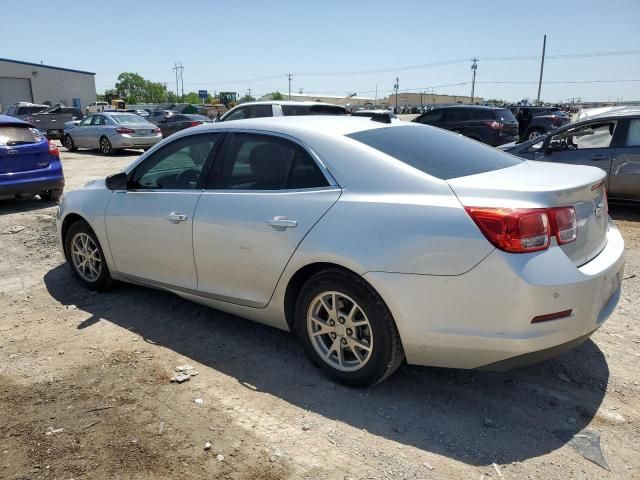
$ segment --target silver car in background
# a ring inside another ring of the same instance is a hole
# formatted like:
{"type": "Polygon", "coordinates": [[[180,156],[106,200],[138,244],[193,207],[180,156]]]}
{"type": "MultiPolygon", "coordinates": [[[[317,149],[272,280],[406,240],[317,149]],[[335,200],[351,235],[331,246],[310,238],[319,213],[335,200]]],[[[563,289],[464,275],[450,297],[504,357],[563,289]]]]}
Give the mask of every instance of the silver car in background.
{"type": "Polygon", "coordinates": [[[624,260],[624,241],[608,215],[603,171],[598,168],[526,161],[450,132],[421,124],[332,116],[242,120],[195,127],[175,133],[121,172],[64,195],[57,218],[59,240],[72,271],[89,289],[106,290],[114,279],[159,288],[206,305],[295,333],[310,359],[335,379],[353,385],[368,385],[383,380],[404,363],[459,368],[503,369],[546,358],[582,342],[604,323],[619,301],[624,260]]]}
{"type": "Polygon", "coordinates": [[[79,148],[98,148],[105,155],[109,155],[118,150],[128,148],[148,150],[162,139],[162,134],[158,127],[136,114],[120,112],[103,112],[89,115],[76,125],[65,124],[63,143],[67,150],[74,151],[79,148]]]}

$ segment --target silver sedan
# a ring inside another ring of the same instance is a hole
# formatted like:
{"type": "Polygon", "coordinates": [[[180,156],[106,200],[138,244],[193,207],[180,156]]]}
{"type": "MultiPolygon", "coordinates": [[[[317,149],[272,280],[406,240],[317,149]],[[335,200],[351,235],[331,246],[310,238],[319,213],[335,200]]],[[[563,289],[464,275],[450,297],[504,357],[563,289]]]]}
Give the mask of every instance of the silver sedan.
{"type": "Polygon", "coordinates": [[[104,112],[87,116],[82,121],[75,125],[65,124],[63,143],[67,150],[74,151],[78,148],[98,148],[105,155],[109,155],[118,150],[129,148],[147,150],[163,139],[159,128],[138,115],[130,113],[112,112],[104,112]]]}
{"type": "Polygon", "coordinates": [[[423,125],[361,118],[317,117],[241,120],[191,128],[170,136],[121,172],[64,195],[56,222],[63,252],[74,274],[91,289],[106,290],[117,280],[164,289],[191,300],[285,330],[294,331],[311,360],[337,380],[353,385],[369,385],[383,380],[403,363],[462,368],[504,369],[548,357],[582,342],[600,327],[618,303],[624,262],[624,240],[608,216],[602,169],[526,161],[447,131],[423,125]]]}

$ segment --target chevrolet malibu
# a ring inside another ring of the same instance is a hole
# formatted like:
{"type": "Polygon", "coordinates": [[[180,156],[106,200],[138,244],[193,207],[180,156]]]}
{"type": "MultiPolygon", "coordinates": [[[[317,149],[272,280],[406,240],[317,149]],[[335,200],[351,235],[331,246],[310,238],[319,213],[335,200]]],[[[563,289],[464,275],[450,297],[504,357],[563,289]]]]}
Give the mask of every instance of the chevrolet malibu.
{"type": "Polygon", "coordinates": [[[225,122],[182,130],[159,144],[122,171],[65,195],[59,207],[57,226],[62,249],[73,273],[91,289],[106,290],[117,280],[166,290],[193,301],[295,333],[312,362],[338,381],[353,385],[369,385],[385,379],[405,361],[411,364],[501,370],[549,357],[585,341],[607,318],[618,303],[624,262],[622,237],[608,216],[603,171],[597,168],[526,161],[447,131],[423,125],[358,118],[319,116],[225,122]]]}

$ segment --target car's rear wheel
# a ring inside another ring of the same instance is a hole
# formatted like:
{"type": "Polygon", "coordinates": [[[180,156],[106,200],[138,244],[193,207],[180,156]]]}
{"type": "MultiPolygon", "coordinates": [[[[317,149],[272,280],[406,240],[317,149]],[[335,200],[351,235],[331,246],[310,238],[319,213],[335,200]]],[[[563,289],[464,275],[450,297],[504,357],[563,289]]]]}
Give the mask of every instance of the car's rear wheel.
{"type": "Polygon", "coordinates": [[[43,191],[45,192],[40,192],[39,195],[42,201],[53,202],[58,202],[63,193],[63,189],[52,189],[54,190],[43,191]]]}
{"type": "Polygon", "coordinates": [[[530,140],[539,136],[545,133],[546,132],[542,129],[535,128],[530,130],[529,130],[527,134],[527,139],[530,140]]]}
{"type": "Polygon", "coordinates": [[[375,290],[359,276],[339,269],[328,269],[315,274],[304,284],[296,303],[295,329],[304,349],[311,360],[335,380],[354,386],[368,386],[384,380],[398,368],[405,358],[399,335],[390,311],[375,290]]]}
{"type": "Polygon", "coordinates": [[[63,142],[65,147],[68,151],[73,152],[77,150],[77,148],[74,143],[72,137],[68,134],[67,133],[64,137],[63,142]]]}
{"type": "Polygon", "coordinates": [[[100,291],[108,290],[112,285],[113,281],[110,275],[105,259],[103,251],[95,234],[88,224],[83,221],[77,221],[70,226],[65,237],[65,254],[73,272],[89,289],[100,291]]]}
{"type": "Polygon", "coordinates": [[[111,155],[113,152],[113,148],[111,143],[108,138],[103,136],[100,140],[99,144],[101,153],[105,155],[111,155]]]}

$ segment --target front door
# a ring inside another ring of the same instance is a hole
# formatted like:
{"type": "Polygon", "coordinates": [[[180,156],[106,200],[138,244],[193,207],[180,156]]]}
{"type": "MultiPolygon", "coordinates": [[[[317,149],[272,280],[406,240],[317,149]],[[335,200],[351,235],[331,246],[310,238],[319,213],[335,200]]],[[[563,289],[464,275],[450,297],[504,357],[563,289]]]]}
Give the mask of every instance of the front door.
{"type": "Polygon", "coordinates": [[[193,254],[192,235],[194,213],[201,191],[201,176],[222,138],[221,134],[202,133],[181,138],[166,145],[143,160],[129,175],[129,185],[126,191],[114,191],[106,211],[106,227],[109,244],[116,268],[117,273],[164,286],[174,286],[186,289],[195,289],[197,284],[193,254]]]}
{"type": "Polygon", "coordinates": [[[338,186],[333,186],[309,152],[294,142],[270,135],[243,133],[229,134],[222,154],[214,166],[208,186],[202,194],[196,210],[194,222],[194,253],[198,274],[198,290],[216,299],[255,307],[267,305],[282,273],[298,245],[313,226],[340,196],[341,191],[338,186]]]}
{"type": "Polygon", "coordinates": [[[610,198],[618,200],[633,201],[640,201],[640,119],[631,119],[619,123],[626,125],[627,129],[625,138],[614,151],[610,175],[610,180],[608,193],[610,198]]]}

